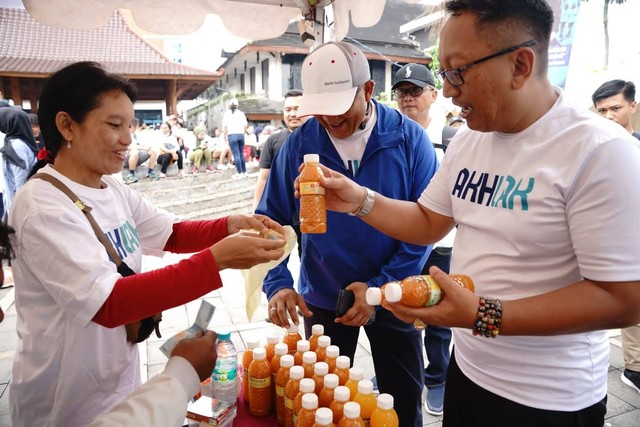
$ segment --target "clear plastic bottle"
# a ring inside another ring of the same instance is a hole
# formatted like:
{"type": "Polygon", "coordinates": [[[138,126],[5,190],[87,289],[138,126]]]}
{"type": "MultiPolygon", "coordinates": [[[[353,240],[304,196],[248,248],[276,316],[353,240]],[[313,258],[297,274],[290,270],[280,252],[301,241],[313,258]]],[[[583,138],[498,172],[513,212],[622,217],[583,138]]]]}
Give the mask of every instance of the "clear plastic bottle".
{"type": "Polygon", "coordinates": [[[319,166],[319,154],[304,154],[304,166],[300,174],[299,186],[300,198],[300,229],[302,233],[311,233],[315,234],[322,233],[326,233],[327,228],[325,190],[320,183],[320,178],[323,174],[319,166]]]}
{"type": "Polygon", "coordinates": [[[363,379],[364,374],[362,368],[353,366],[355,367],[350,368],[349,373],[349,378],[345,385],[349,388],[350,392],[351,400],[357,394],[359,381],[363,379]]]}
{"type": "Polygon", "coordinates": [[[312,334],[310,338],[309,339],[310,345],[310,349],[311,351],[315,351],[317,347],[318,342],[318,338],[323,335],[324,335],[324,326],[321,324],[314,324],[312,327],[312,334]]]}
{"type": "Polygon", "coordinates": [[[343,416],[339,422],[337,427],[365,427],[365,422],[360,416],[361,409],[359,404],[355,402],[346,402],[344,406],[343,412],[343,416]]]}
{"type": "Polygon", "coordinates": [[[249,377],[248,373],[250,364],[253,359],[253,350],[258,347],[260,341],[256,338],[249,338],[246,343],[246,349],[242,356],[242,390],[244,402],[248,404],[249,402],[249,377]]]}
{"type": "Polygon", "coordinates": [[[336,369],[332,372],[339,376],[339,385],[344,386],[349,379],[350,357],[342,355],[336,358],[336,369]]]}
{"type": "Polygon", "coordinates": [[[315,422],[314,427],[335,427],[333,421],[333,414],[331,409],[324,407],[320,407],[316,410],[315,417],[315,422]]]}
{"type": "Polygon", "coordinates": [[[280,367],[277,373],[275,381],[276,385],[275,387],[276,391],[275,396],[276,418],[279,425],[285,425],[285,389],[290,377],[290,369],[293,365],[293,356],[286,354],[280,358],[280,367]]]}
{"type": "Polygon", "coordinates": [[[373,393],[373,382],[367,379],[363,379],[358,382],[358,390],[353,399],[353,401],[359,403],[361,411],[360,415],[364,421],[366,425],[369,425],[369,421],[371,417],[372,412],[377,406],[377,401],[375,396],[373,393]]]}
{"type": "Polygon", "coordinates": [[[377,406],[371,414],[370,427],[399,427],[399,419],[397,414],[393,407],[394,403],[394,399],[392,395],[383,393],[377,397],[377,406]]]}
{"type": "Polygon", "coordinates": [[[326,356],[325,361],[329,366],[329,373],[333,373],[336,368],[336,364],[337,358],[339,355],[340,350],[338,346],[335,345],[331,345],[327,347],[326,352],[326,356]]]}
{"type": "Polygon", "coordinates": [[[287,330],[287,334],[283,338],[282,342],[286,344],[288,348],[288,354],[294,355],[296,351],[297,347],[297,342],[302,339],[298,329],[299,329],[297,325],[291,323],[287,330]]]}
{"type": "Polygon", "coordinates": [[[249,411],[253,416],[260,417],[266,416],[271,414],[272,405],[271,382],[271,371],[269,363],[266,357],[266,349],[259,347],[253,351],[253,359],[249,366],[249,411]]]}
{"type": "MultiPolygon", "coordinates": [[[[429,275],[414,275],[406,278],[399,282],[390,282],[384,285],[380,288],[368,288],[366,295],[367,303],[371,305],[379,305],[385,301],[392,302],[396,302],[400,301],[405,305],[412,307],[419,307],[432,306],[437,304],[441,301],[443,293],[437,282],[429,275]]],[[[451,274],[450,277],[460,286],[470,290],[473,292],[475,288],[473,281],[469,276],[458,274],[451,274]]]]}
{"type": "Polygon", "coordinates": [[[215,399],[233,404],[237,402],[238,392],[237,363],[237,354],[235,346],[231,341],[229,331],[222,331],[218,333],[216,349],[217,353],[217,358],[215,367],[211,377],[212,387],[212,394],[215,399]]]}
{"type": "Polygon", "coordinates": [[[302,366],[303,360],[302,361],[304,352],[309,351],[310,351],[310,342],[306,340],[302,339],[296,343],[296,349],[297,349],[294,355],[294,364],[300,366],[302,366]]]}
{"type": "Polygon", "coordinates": [[[348,387],[344,386],[339,386],[334,389],[334,397],[329,407],[333,412],[333,422],[337,425],[343,416],[344,407],[345,403],[349,401],[350,395],[350,391],[348,387]]]}

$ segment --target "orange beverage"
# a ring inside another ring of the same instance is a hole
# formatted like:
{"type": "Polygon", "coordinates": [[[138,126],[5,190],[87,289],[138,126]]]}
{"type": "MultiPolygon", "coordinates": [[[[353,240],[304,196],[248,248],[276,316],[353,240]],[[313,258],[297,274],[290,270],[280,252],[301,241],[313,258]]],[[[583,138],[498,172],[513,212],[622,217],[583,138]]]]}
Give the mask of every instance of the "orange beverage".
{"type": "Polygon", "coordinates": [[[344,406],[343,416],[339,422],[337,427],[365,427],[365,422],[360,416],[360,405],[355,402],[346,402],[344,406]]]}
{"type": "Polygon", "coordinates": [[[335,388],[339,385],[339,380],[336,374],[328,374],[324,376],[324,382],[323,386],[318,395],[319,403],[319,407],[329,407],[334,398],[334,392],[335,388]]]}
{"type": "MultiPolygon", "coordinates": [[[[399,283],[389,283],[384,289],[385,297],[388,302],[401,302],[405,305],[412,307],[417,307],[432,306],[437,304],[442,300],[443,293],[437,282],[429,275],[418,275],[407,277],[399,283]]],[[[461,287],[474,291],[475,287],[473,281],[469,276],[453,274],[449,276],[461,287]]]]}
{"type": "Polygon", "coordinates": [[[290,369],[290,378],[285,387],[285,397],[284,401],[285,405],[284,417],[285,423],[285,427],[295,427],[294,418],[294,400],[299,391],[300,381],[304,376],[304,370],[302,367],[293,365],[290,369]]]}
{"type": "Polygon", "coordinates": [[[385,295],[385,291],[388,285],[392,283],[400,284],[400,281],[394,281],[392,282],[388,282],[380,287],[371,287],[366,290],[365,297],[367,304],[373,306],[382,305],[386,307],[386,303],[387,301],[385,295]]]}
{"type": "Polygon", "coordinates": [[[321,324],[314,324],[312,327],[312,334],[310,338],[309,339],[310,345],[310,349],[311,351],[315,351],[317,347],[318,338],[324,334],[324,326],[321,324]]]}
{"type": "Polygon", "coordinates": [[[249,411],[253,416],[260,417],[266,416],[271,414],[272,405],[271,380],[271,371],[269,363],[266,357],[266,349],[259,347],[253,351],[253,360],[249,366],[249,411]]]}
{"type": "Polygon", "coordinates": [[[302,339],[297,342],[296,347],[297,350],[294,354],[294,364],[297,365],[302,366],[303,360],[303,356],[304,352],[309,351],[310,351],[310,342],[306,340],[302,339]]]}
{"type": "Polygon", "coordinates": [[[298,331],[298,326],[292,323],[287,330],[287,334],[284,337],[282,342],[286,344],[288,348],[288,353],[294,356],[296,349],[296,345],[298,341],[302,339],[301,335],[298,331]]]}
{"type": "Polygon", "coordinates": [[[318,407],[318,397],[313,393],[307,393],[302,396],[302,407],[299,413],[298,412],[296,427],[313,427],[315,420],[315,413],[318,407]]]}
{"type": "Polygon", "coordinates": [[[312,379],[308,378],[304,378],[300,380],[299,391],[294,401],[294,423],[297,424],[298,415],[302,408],[302,396],[308,393],[314,393],[315,383],[312,379]]]}
{"type": "Polygon", "coordinates": [[[274,330],[267,335],[267,343],[265,347],[266,351],[266,358],[270,363],[275,354],[275,347],[279,342],[279,337],[275,332],[274,330]]]}
{"type": "Polygon", "coordinates": [[[293,356],[286,354],[280,358],[280,367],[278,370],[275,380],[275,399],[276,419],[279,425],[284,425],[285,415],[285,388],[290,376],[290,369],[293,365],[293,356]]]}
{"type": "MultiPolygon", "coordinates": [[[[272,392],[274,408],[277,401],[276,398],[276,379],[277,373],[280,368],[281,358],[282,356],[287,354],[289,348],[283,343],[278,343],[275,347],[275,352],[274,356],[271,360],[270,363],[272,375],[272,392]]],[[[287,376],[288,374],[288,368],[287,370],[287,376]]]]}
{"type": "Polygon", "coordinates": [[[352,399],[357,394],[359,381],[363,379],[363,372],[362,368],[358,367],[352,367],[349,371],[349,379],[345,384],[350,390],[350,395],[352,399]]]}
{"type": "Polygon", "coordinates": [[[329,372],[332,373],[335,371],[336,367],[336,360],[339,355],[339,347],[335,345],[331,345],[327,347],[326,352],[326,356],[325,361],[329,366],[329,372]]]}
{"type": "Polygon", "coordinates": [[[303,362],[302,366],[304,369],[304,378],[313,378],[314,370],[314,366],[317,360],[316,352],[308,351],[303,354],[303,362]]]}
{"type": "Polygon", "coordinates": [[[319,154],[304,154],[304,165],[300,175],[299,183],[300,201],[300,231],[303,233],[326,233],[327,228],[325,190],[319,180],[324,175],[319,166],[319,154]]]}
{"type": "Polygon", "coordinates": [[[317,355],[317,361],[325,361],[327,348],[331,345],[331,339],[328,335],[323,335],[318,338],[318,345],[315,351],[317,355]]]}
{"type": "Polygon", "coordinates": [[[361,410],[360,415],[364,421],[366,425],[369,425],[369,421],[371,417],[372,412],[377,406],[377,401],[375,396],[373,393],[373,383],[369,380],[363,379],[358,382],[358,390],[356,394],[353,399],[353,401],[359,403],[361,410]]]}
{"type": "Polygon", "coordinates": [[[347,356],[341,355],[336,358],[336,367],[333,372],[338,376],[339,380],[339,385],[344,386],[348,380],[349,376],[350,358],[347,356]]]}
{"type": "Polygon", "coordinates": [[[315,383],[315,389],[314,391],[318,396],[324,384],[324,376],[328,374],[328,366],[326,362],[316,362],[314,365],[314,373],[312,377],[315,383]]]}
{"type": "Polygon", "coordinates": [[[241,364],[242,366],[242,393],[244,401],[247,405],[249,402],[249,366],[253,358],[253,350],[258,347],[259,341],[257,338],[247,339],[247,347],[243,355],[241,364]]]}
{"type": "Polygon", "coordinates": [[[345,403],[349,400],[350,395],[350,391],[348,387],[344,386],[337,386],[334,390],[334,397],[329,407],[333,412],[333,422],[337,425],[340,420],[343,416],[343,411],[345,403]]]}
{"type": "Polygon", "coordinates": [[[399,419],[397,414],[393,407],[394,399],[392,395],[383,393],[377,397],[377,406],[372,413],[370,421],[370,427],[399,427],[399,419]]]}
{"type": "Polygon", "coordinates": [[[320,407],[316,410],[315,417],[315,422],[314,427],[335,427],[333,420],[333,414],[331,409],[324,407],[320,407]]]}

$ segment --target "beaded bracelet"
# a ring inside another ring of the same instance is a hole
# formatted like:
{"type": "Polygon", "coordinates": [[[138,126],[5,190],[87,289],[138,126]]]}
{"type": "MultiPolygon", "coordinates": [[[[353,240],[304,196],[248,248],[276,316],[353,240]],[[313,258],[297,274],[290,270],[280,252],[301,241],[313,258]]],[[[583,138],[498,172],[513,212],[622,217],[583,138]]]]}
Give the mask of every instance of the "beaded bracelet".
{"type": "Polygon", "coordinates": [[[497,299],[493,300],[480,297],[477,318],[473,327],[473,336],[480,335],[489,338],[494,338],[499,335],[502,315],[502,305],[501,301],[497,299]]]}

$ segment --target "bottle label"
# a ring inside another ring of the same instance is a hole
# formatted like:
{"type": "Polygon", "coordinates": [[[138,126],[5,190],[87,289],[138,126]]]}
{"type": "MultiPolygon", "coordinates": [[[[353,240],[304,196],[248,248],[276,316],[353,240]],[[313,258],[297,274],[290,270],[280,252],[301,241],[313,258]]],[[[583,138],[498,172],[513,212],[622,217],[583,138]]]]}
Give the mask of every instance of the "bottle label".
{"type": "Polygon", "coordinates": [[[300,182],[300,195],[325,195],[325,188],[318,182],[300,182]]]}
{"type": "Polygon", "coordinates": [[[276,394],[281,397],[284,397],[284,387],[283,387],[276,385],[275,390],[276,390],[276,394]]]}
{"type": "Polygon", "coordinates": [[[294,400],[292,399],[290,399],[285,396],[284,403],[285,403],[285,407],[291,410],[294,410],[294,400]]]}
{"type": "Polygon", "coordinates": [[[429,298],[425,306],[431,306],[435,305],[439,303],[442,297],[442,291],[440,287],[436,281],[429,275],[424,275],[422,276],[426,283],[429,291],[429,298]]]}
{"type": "Polygon", "coordinates": [[[270,377],[264,378],[256,378],[250,377],[249,380],[249,384],[251,388],[256,388],[258,389],[267,388],[271,386],[271,379],[270,377]]]}
{"type": "Polygon", "coordinates": [[[215,368],[212,375],[212,379],[216,381],[222,382],[227,381],[234,381],[237,376],[237,366],[235,362],[222,360],[219,358],[217,361],[215,368]]]}

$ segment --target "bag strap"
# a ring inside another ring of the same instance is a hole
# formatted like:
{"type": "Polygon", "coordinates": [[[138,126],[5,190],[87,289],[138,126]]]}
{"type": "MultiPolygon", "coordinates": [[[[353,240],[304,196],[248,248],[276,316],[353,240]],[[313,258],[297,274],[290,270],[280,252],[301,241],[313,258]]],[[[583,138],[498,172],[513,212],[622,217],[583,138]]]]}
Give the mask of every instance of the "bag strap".
{"type": "Polygon", "coordinates": [[[71,199],[76,207],[84,213],[92,227],[95,234],[104,247],[111,258],[118,268],[119,268],[123,261],[111,243],[102,231],[90,212],[92,208],[83,202],[61,181],[52,175],[45,173],[37,173],[31,177],[33,178],[37,178],[48,182],[61,191],[71,199]]]}

